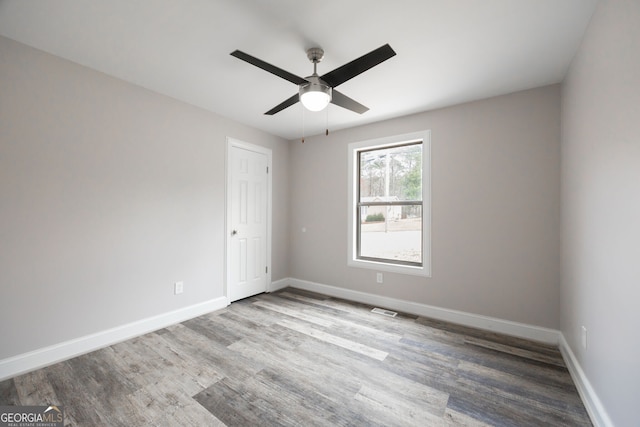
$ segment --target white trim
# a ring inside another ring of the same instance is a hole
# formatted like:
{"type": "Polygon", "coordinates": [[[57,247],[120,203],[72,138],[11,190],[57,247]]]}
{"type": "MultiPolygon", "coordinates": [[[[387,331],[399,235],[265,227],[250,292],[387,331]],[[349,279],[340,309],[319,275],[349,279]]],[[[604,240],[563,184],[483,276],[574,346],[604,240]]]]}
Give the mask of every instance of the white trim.
{"type": "Polygon", "coordinates": [[[560,333],[559,341],[559,345],[563,358],[591,420],[595,427],[613,427],[614,425],[602,403],[581,367],[571,348],[562,333],[560,333]]]}
{"type": "Polygon", "coordinates": [[[431,277],[431,187],[431,130],[422,131],[356,142],[348,144],[348,175],[349,179],[348,192],[348,253],[347,266],[352,267],[371,269],[398,273],[431,277]],[[356,177],[357,172],[355,152],[372,148],[382,148],[418,140],[422,141],[423,150],[422,163],[422,176],[423,184],[422,188],[423,230],[423,265],[419,267],[356,259],[356,234],[357,230],[355,212],[357,191],[356,186],[359,181],[356,177]]]}
{"type": "Polygon", "coordinates": [[[214,299],[179,309],[92,334],[49,346],[8,358],[0,360],[0,381],[90,352],[175,324],[224,308],[229,305],[227,297],[219,297],[214,299]]]}
{"type": "Polygon", "coordinates": [[[238,140],[231,137],[227,137],[225,164],[225,200],[226,204],[225,217],[225,274],[224,272],[225,282],[223,287],[225,296],[229,299],[230,267],[230,258],[232,225],[230,220],[231,214],[231,206],[230,173],[229,164],[231,153],[231,148],[235,147],[263,154],[267,156],[267,165],[268,169],[267,182],[267,234],[266,238],[267,242],[266,258],[267,270],[265,291],[270,291],[271,287],[272,267],[272,177],[273,173],[272,160],[272,149],[238,140]]]}
{"type": "Polygon", "coordinates": [[[457,324],[481,329],[551,344],[558,345],[560,331],[552,329],[516,322],[480,315],[397,299],[374,294],[351,290],[313,282],[298,279],[290,278],[289,283],[291,287],[321,293],[327,295],[398,311],[450,322],[457,324]]]}
{"type": "Polygon", "coordinates": [[[564,336],[560,331],[552,329],[453,310],[366,293],[293,278],[280,280],[288,283],[292,287],[358,302],[423,316],[476,328],[502,333],[521,338],[529,339],[559,346],[560,351],[573,381],[591,420],[595,427],[610,427],[614,426],[604,406],[594,390],[564,336]]]}
{"type": "MultiPolygon", "coordinates": [[[[453,310],[376,295],[293,278],[284,278],[271,283],[269,292],[273,292],[289,286],[340,298],[451,322],[463,325],[507,334],[518,337],[559,345],[560,351],[592,422],[595,427],[613,427],[614,425],[602,403],[589,381],[564,336],[560,331],[453,310]]],[[[208,301],[96,333],[0,360],[0,382],[5,380],[38,369],[148,333],[221,309],[229,305],[227,297],[219,297],[208,301]]]]}
{"type": "Polygon", "coordinates": [[[268,292],[274,292],[287,287],[290,286],[290,279],[286,278],[282,279],[280,279],[271,283],[269,287],[268,292]]]}

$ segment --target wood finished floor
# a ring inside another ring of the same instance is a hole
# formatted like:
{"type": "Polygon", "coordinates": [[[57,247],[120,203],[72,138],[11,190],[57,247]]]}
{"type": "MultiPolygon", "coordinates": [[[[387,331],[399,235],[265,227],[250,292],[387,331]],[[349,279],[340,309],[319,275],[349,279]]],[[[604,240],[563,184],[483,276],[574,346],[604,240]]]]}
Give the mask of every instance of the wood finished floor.
{"type": "Polygon", "coordinates": [[[57,404],[65,406],[66,425],[83,426],[411,426],[588,426],[592,425],[557,348],[405,314],[392,318],[369,312],[372,307],[287,288],[281,292],[259,295],[233,304],[222,310],[75,358],[0,383],[0,405],[32,405],[57,404]]]}

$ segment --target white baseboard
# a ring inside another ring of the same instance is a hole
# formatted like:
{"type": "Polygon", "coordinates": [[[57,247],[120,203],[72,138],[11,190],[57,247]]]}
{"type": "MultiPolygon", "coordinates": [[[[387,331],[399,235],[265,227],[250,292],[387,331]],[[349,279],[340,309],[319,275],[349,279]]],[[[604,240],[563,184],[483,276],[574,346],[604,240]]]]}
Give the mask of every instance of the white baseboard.
{"type": "Polygon", "coordinates": [[[269,292],[274,292],[287,287],[288,286],[290,286],[289,280],[291,280],[287,278],[286,278],[271,282],[270,286],[269,287],[269,292]]]}
{"type": "Polygon", "coordinates": [[[292,287],[320,293],[327,295],[394,310],[481,329],[505,334],[555,345],[559,343],[559,331],[552,329],[515,322],[459,311],[372,294],[293,278],[288,278],[287,283],[292,287]]]}
{"type": "MultiPolygon", "coordinates": [[[[293,278],[284,278],[271,283],[269,292],[274,292],[289,286],[349,300],[459,324],[552,344],[558,345],[571,376],[576,386],[588,413],[595,427],[614,427],[612,422],[562,333],[556,330],[448,309],[357,291],[322,284],[293,278]]],[[[82,337],[8,358],[0,360],[0,381],[68,359],[205,314],[221,309],[229,305],[228,297],[220,297],[215,299],[82,337]]]]}
{"type": "Polygon", "coordinates": [[[0,360],[0,381],[56,363],[83,354],[141,335],[223,308],[229,305],[228,298],[223,296],[215,299],[144,319],[124,325],[29,352],[8,358],[0,360]]]}
{"type": "Polygon", "coordinates": [[[613,427],[614,425],[603,405],[581,367],[571,348],[562,333],[560,333],[560,341],[559,345],[563,358],[592,422],[595,427],[613,427]]]}
{"type": "Polygon", "coordinates": [[[289,286],[362,303],[450,322],[463,325],[506,334],[522,338],[530,339],[551,344],[558,345],[568,369],[591,420],[595,427],[613,427],[614,425],[564,337],[560,331],[546,328],[479,315],[406,301],[368,293],[341,288],[298,279],[290,278],[285,281],[289,286]]]}

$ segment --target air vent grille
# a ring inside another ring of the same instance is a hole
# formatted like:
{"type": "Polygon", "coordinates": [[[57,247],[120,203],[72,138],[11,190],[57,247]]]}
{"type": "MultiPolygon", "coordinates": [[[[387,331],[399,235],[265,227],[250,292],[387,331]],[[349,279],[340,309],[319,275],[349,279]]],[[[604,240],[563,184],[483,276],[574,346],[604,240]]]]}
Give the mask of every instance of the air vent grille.
{"type": "Polygon", "coordinates": [[[396,317],[397,315],[397,313],[392,311],[376,307],[371,310],[374,313],[383,315],[389,317],[396,317]]]}

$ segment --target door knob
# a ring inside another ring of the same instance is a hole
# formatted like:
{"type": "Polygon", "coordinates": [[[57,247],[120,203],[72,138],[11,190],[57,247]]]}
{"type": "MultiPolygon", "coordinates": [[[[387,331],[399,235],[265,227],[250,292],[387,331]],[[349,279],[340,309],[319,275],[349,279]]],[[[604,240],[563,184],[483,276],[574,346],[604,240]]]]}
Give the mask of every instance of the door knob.
{"type": "Polygon", "coordinates": [[[233,230],[231,233],[232,236],[237,234],[237,230],[233,230]]]}

